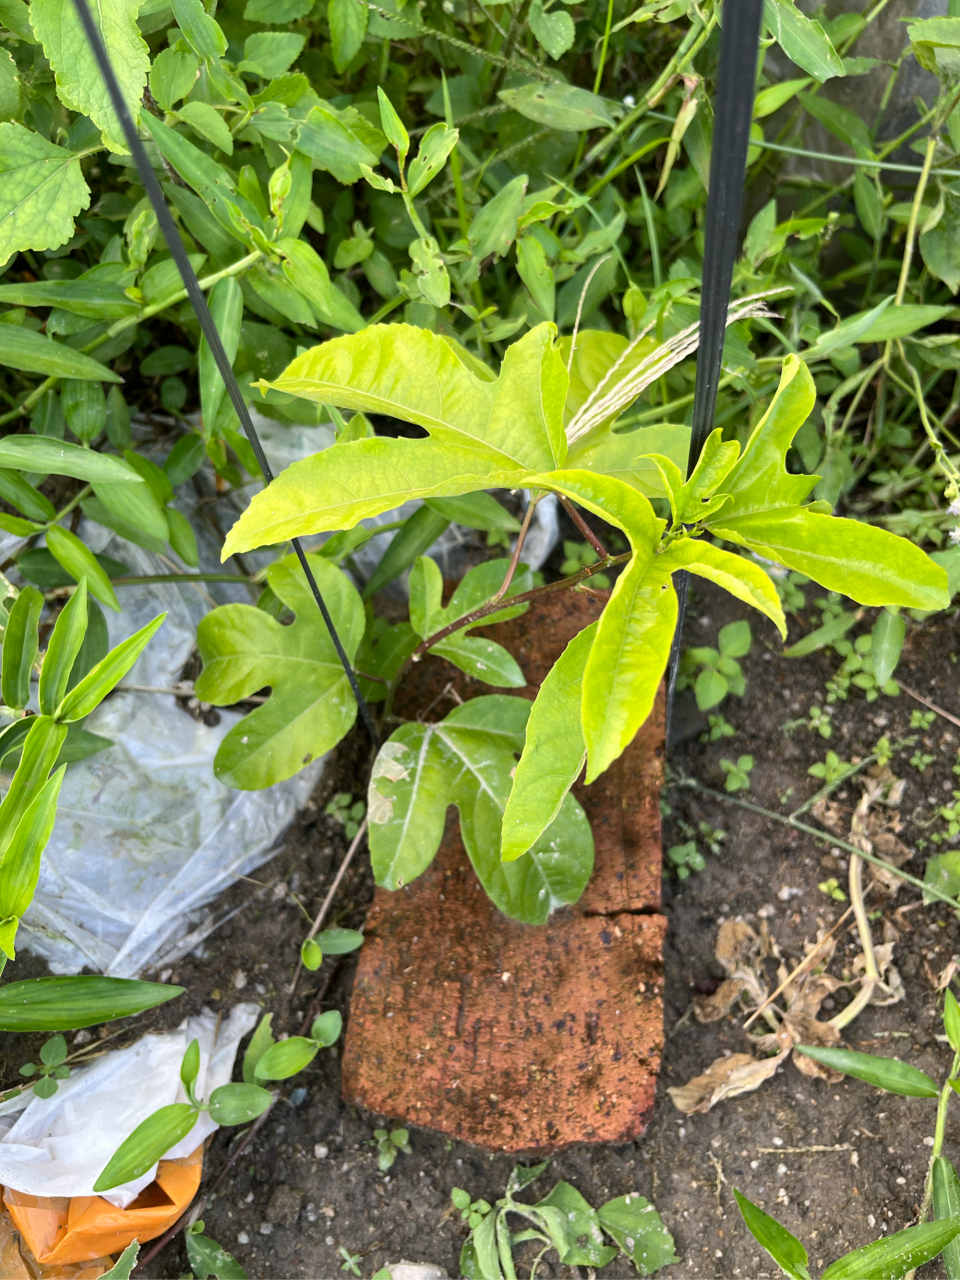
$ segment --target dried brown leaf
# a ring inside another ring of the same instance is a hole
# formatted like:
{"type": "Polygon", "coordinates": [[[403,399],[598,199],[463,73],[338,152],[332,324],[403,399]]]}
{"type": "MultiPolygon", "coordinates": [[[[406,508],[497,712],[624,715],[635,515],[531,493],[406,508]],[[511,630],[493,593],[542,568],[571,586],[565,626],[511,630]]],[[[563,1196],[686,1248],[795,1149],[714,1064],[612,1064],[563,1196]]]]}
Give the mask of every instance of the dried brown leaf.
{"type": "Polygon", "coordinates": [[[843,806],[824,797],[816,801],[811,807],[811,813],[827,829],[838,834],[844,829],[844,817],[845,811],[843,806]]]}
{"type": "Polygon", "coordinates": [[[700,1023],[707,1023],[721,1019],[728,1013],[744,991],[749,989],[751,985],[744,977],[727,978],[712,996],[704,997],[694,997],[692,1002],[695,1016],[700,1023]]]}
{"type": "Polygon", "coordinates": [[[759,1060],[746,1053],[737,1053],[715,1060],[704,1073],[690,1080],[686,1085],[668,1088],[668,1092],[676,1108],[685,1114],[705,1113],[721,1100],[754,1091],[765,1081],[772,1077],[789,1052],[789,1048],[773,1057],[759,1060]]]}

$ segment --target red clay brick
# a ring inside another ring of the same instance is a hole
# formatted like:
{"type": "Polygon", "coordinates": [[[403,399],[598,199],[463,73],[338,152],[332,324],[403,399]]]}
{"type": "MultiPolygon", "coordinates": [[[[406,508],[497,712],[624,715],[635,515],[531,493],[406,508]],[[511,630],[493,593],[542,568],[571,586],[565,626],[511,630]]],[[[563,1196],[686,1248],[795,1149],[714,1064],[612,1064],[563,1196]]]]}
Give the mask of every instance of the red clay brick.
{"type": "MultiPolygon", "coordinates": [[[[476,880],[452,817],[436,860],[423,876],[396,894],[378,890],[370,912],[352,1000],[343,1064],[344,1096],[374,1111],[493,1149],[548,1152],[578,1142],[624,1142],[641,1134],[650,1116],[662,1044],[662,943],[666,922],[657,911],[661,871],[659,793],[662,778],[663,702],[618,764],[591,787],[575,789],[591,820],[597,853],[594,877],[578,905],[554,914],[544,927],[525,926],[501,916],[476,880]]],[[[571,637],[600,611],[588,598],[550,597],[521,618],[488,630],[511,649],[532,682],[520,693],[529,698],[571,637]]],[[[423,663],[406,691],[405,713],[429,704],[451,680],[464,697],[484,690],[433,658],[423,663]]],[[[447,702],[431,713],[439,718],[450,708],[447,702]]]]}

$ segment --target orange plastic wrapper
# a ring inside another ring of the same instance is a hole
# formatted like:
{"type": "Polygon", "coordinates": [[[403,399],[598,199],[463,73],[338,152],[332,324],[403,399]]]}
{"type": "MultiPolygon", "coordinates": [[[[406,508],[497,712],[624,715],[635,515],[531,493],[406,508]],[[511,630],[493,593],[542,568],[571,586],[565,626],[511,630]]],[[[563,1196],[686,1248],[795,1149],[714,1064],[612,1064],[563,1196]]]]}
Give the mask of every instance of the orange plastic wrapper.
{"type": "MultiPolygon", "coordinates": [[[[142,1244],[161,1235],[179,1219],[197,1193],[202,1170],[203,1145],[186,1158],[160,1161],[156,1177],[126,1209],[118,1208],[99,1196],[75,1197],[39,1197],[3,1188],[3,1203],[39,1270],[7,1269],[7,1250],[17,1251],[11,1232],[9,1245],[0,1234],[0,1275],[5,1280],[9,1277],[62,1277],[66,1280],[92,1280],[113,1264],[110,1255],[119,1253],[136,1239],[142,1244]],[[81,1270],[70,1264],[90,1264],[81,1270]]],[[[22,1267],[29,1265],[21,1258],[22,1267]]]]}

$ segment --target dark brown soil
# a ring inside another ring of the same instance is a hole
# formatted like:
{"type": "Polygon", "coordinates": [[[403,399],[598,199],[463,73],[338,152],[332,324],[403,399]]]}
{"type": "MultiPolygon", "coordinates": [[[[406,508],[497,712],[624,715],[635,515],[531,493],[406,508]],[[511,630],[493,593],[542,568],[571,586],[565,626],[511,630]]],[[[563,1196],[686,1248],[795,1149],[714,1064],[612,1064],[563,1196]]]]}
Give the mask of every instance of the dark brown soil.
{"type": "MultiPolygon", "coordinates": [[[[542,1195],[559,1176],[570,1180],[592,1203],[635,1190],[652,1198],[674,1236],[680,1263],[660,1273],[668,1278],[776,1276],[778,1270],[743,1228],[731,1191],[736,1186],[804,1239],[815,1272],[847,1250],[909,1225],[918,1212],[934,1126],[935,1102],[888,1096],[854,1080],[836,1086],[801,1076],[790,1062],[756,1092],[719,1104],[706,1115],[681,1116],[665,1091],[701,1072],[720,1054],[748,1047],[737,1017],[702,1026],[690,1016],[691,994],[710,991],[721,974],[712,953],[721,920],[740,915],[757,928],[764,918],[787,958],[799,958],[819,927],[830,927],[847,905],[827,898],[816,886],[833,875],[844,885],[847,865],[824,844],[768,819],[678,786],[666,791],[665,848],[687,838],[681,823],[705,822],[728,833],[701,873],[665,885],[666,1046],[655,1117],[642,1139],[622,1146],[572,1149],[558,1156],[538,1186],[542,1195]]],[[[361,1113],[340,1102],[338,1053],[331,1049],[287,1085],[283,1099],[203,1213],[207,1232],[237,1256],[253,1278],[341,1276],[341,1246],[355,1256],[363,1277],[400,1258],[438,1264],[455,1277],[464,1230],[448,1209],[454,1185],[493,1201],[505,1185],[512,1160],[413,1129],[413,1155],[400,1155],[388,1176],[379,1172],[371,1134],[385,1119],[361,1113]]],[[[837,708],[830,742],[802,727],[786,737],[779,726],[806,713],[840,661],[831,653],[793,662],[782,658],[773,629],[753,616],[753,652],[743,662],[748,691],[721,707],[737,736],[715,744],[701,745],[702,717],[688,709],[676,722],[689,734],[669,752],[672,770],[722,791],[721,757],[754,756],[750,801],[784,814],[820,785],[806,770],[831,747],[844,759],[865,755],[883,731],[893,742],[914,732],[934,761],[921,773],[908,762],[912,748],[893,758],[893,771],[907,779],[901,837],[910,848],[944,826],[934,807],[950,800],[960,731],[940,718],[927,730],[910,729],[910,712],[924,709],[905,694],[868,703],[857,689],[837,708]]],[[[250,881],[236,885],[224,899],[245,909],[169,975],[188,989],[184,997],[138,1023],[138,1030],[168,1025],[205,1004],[218,1011],[249,998],[274,1011],[275,1030],[296,1033],[317,990],[327,988],[325,1006],[348,1012],[354,960],[330,961],[287,994],[301,939],[346,845],[341,830],[322,810],[331,792],[360,792],[367,751],[358,734],[346,742],[279,854],[250,881]]],[[[893,916],[920,895],[906,888],[885,911],[900,933],[893,957],[905,983],[907,1000],[885,1008],[869,1008],[843,1034],[852,1048],[899,1056],[943,1081],[951,1060],[942,1042],[934,981],[960,946],[960,927],[949,910],[934,904],[893,916]]],[[[912,629],[900,674],[909,685],[957,716],[960,712],[955,662],[960,644],[956,616],[912,629]]],[[[728,598],[706,592],[692,599],[686,643],[714,644],[719,627],[746,611],[728,598]]],[[[360,925],[373,886],[362,862],[347,877],[334,913],[339,924],[360,925]]],[[[179,1277],[187,1267],[183,1242],[176,1239],[145,1269],[148,1277],[179,1277]]],[[[13,1084],[17,1066],[38,1048],[29,1038],[3,1037],[2,1079],[13,1084]]],[[[208,1149],[205,1186],[222,1167],[239,1135],[223,1130],[208,1149]]],[[[960,1113],[947,1123],[945,1154],[960,1156],[960,1113]]],[[[837,960],[849,964],[858,949],[854,935],[844,933],[837,960]]],[[[622,1258],[601,1273],[612,1277],[634,1274],[622,1258]]],[[[930,845],[906,869],[921,876],[930,845]]],[[[860,791],[854,784],[838,797],[853,806],[860,791]]],[[[540,1275],[574,1274],[547,1262],[540,1275]]],[[[26,956],[15,976],[39,970],[26,956]]],[[[792,639],[805,629],[792,622],[792,639]]]]}

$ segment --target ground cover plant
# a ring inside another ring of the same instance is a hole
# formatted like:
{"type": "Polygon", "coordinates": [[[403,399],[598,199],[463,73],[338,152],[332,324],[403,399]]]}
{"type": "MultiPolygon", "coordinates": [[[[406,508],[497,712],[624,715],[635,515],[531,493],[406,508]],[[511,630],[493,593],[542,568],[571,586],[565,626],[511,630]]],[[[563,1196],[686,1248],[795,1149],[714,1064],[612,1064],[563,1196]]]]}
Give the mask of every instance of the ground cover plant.
{"type": "MultiPolygon", "coordinates": [[[[950,449],[960,397],[960,355],[950,323],[957,286],[958,16],[912,22],[895,65],[857,55],[856,42],[883,13],[806,17],[787,0],[767,3],[748,176],[752,206],[736,277],[715,430],[692,476],[686,476],[719,7],[689,3],[476,6],[466,3],[149,0],[101,5],[97,20],[247,400],[280,424],[336,424],[337,443],[290,466],[267,488],[174,268],[70,3],[3,0],[0,76],[1,395],[0,526],[9,537],[3,649],[4,759],[20,757],[1,808],[9,833],[0,871],[2,944],[9,958],[53,822],[63,766],[107,745],[81,723],[131,668],[149,633],[109,650],[103,609],[121,611],[117,587],[143,581],[83,541],[98,525],[167,560],[167,580],[246,582],[252,602],[214,608],[199,625],[197,698],[250,711],[222,742],[215,771],[228,786],[257,790],[294,775],[351,731],[358,707],[288,540],[321,534],[308,559],[384,739],[365,778],[336,810],[353,841],[368,840],[376,883],[395,890],[421,873],[435,855],[451,802],[478,878],[501,911],[533,925],[581,894],[593,867],[590,825],[569,789],[584,767],[590,783],[621,754],[648,715],[665,669],[678,609],[671,576],[682,569],[720,585],[785,629],[811,581],[826,589],[821,627],[792,648],[797,659],[829,646],[842,659],[826,701],[891,696],[908,626],[947,606],[958,583],[960,473],[950,449]],[[472,630],[532,607],[543,592],[600,589],[604,614],[570,644],[533,703],[494,691],[526,684],[517,658],[472,630]],[[254,495],[224,541],[225,572],[200,571],[196,535],[175,501],[203,465],[221,492],[254,495]],[[490,688],[436,720],[399,721],[393,707],[404,678],[432,653],[490,688]],[[560,573],[544,580],[524,566],[524,544],[539,501],[557,494],[571,533],[560,573]],[[783,156],[805,157],[803,131],[814,120],[852,154],[844,182],[776,173],[783,156]],[[430,550],[452,521],[487,538],[452,594],[430,550]],[[904,135],[887,137],[883,115],[910,60],[926,70],[928,101],[904,135]],[[885,76],[881,114],[867,123],[830,98],[830,80],[885,76]],[[421,498],[371,575],[354,559],[375,531],[366,521],[421,498]],[[409,616],[388,619],[377,594],[408,573],[409,616]],[[914,171],[906,201],[884,161],[896,151],[914,171]],[[270,562],[252,571],[244,557],[264,547],[270,562]]],[[[685,670],[704,709],[740,690],[741,622],[712,649],[689,650],[685,670]]],[[[191,1098],[109,1171],[115,1186],[215,1101],[191,1098]]],[[[307,969],[360,943],[316,922],[300,951],[307,969]]],[[[279,1052],[282,1080],[337,1038],[325,1024],[279,1052]]],[[[721,760],[727,793],[748,792],[758,759],[739,753],[721,760]]],[[[267,1091],[250,1079],[235,1115],[252,1120],[267,1091]]],[[[49,1090],[63,1064],[51,1049],[32,1087],[49,1090]]],[[[834,750],[814,776],[834,784],[846,765],[834,750]]],[[[686,847],[676,873],[701,870],[702,855],[686,847]]],[[[829,716],[811,708],[806,726],[829,737],[829,716]]],[[[60,1012],[23,1029],[67,1030],[60,1012]]],[[[137,986],[139,1008],[170,995],[137,986]]],[[[711,740],[731,737],[718,715],[711,740]]]]}

